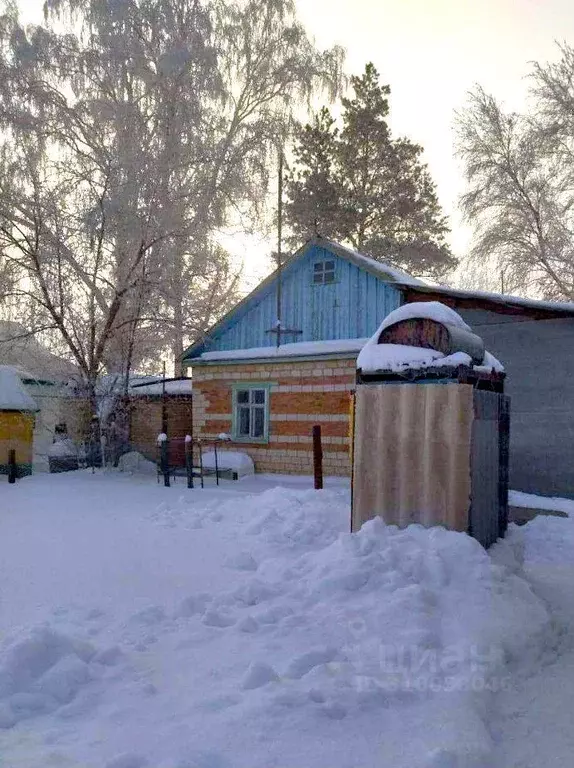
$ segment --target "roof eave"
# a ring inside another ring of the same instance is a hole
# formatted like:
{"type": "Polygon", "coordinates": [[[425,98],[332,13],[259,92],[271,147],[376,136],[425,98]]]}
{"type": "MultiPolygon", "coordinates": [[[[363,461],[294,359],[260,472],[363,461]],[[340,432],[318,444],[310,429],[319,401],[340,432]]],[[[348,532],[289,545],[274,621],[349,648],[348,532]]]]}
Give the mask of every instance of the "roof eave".
{"type": "Polygon", "coordinates": [[[486,292],[476,292],[447,288],[442,286],[422,285],[414,285],[406,283],[396,283],[395,287],[403,292],[410,292],[428,294],[436,294],[455,299],[466,299],[496,305],[510,309],[530,310],[551,315],[559,314],[565,317],[574,317],[574,306],[572,309],[560,305],[550,306],[548,302],[544,302],[534,299],[522,299],[518,297],[505,297],[494,294],[488,296],[486,292]]]}
{"type": "Polygon", "coordinates": [[[209,337],[215,333],[219,327],[223,325],[237,312],[259,293],[265,290],[277,277],[280,270],[282,271],[294,261],[308,248],[315,244],[318,239],[314,237],[305,242],[301,247],[285,260],[280,269],[276,269],[266,278],[260,283],[246,296],[213,325],[206,331],[202,339],[195,342],[186,349],[177,360],[184,365],[188,359],[192,359],[190,355],[201,348],[209,337]]]}
{"type": "Polygon", "coordinates": [[[189,367],[201,367],[225,365],[255,364],[264,363],[307,362],[313,362],[319,360],[353,359],[358,357],[360,350],[353,351],[339,352],[295,355],[260,357],[236,358],[209,360],[205,360],[199,357],[183,362],[189,367]]]}

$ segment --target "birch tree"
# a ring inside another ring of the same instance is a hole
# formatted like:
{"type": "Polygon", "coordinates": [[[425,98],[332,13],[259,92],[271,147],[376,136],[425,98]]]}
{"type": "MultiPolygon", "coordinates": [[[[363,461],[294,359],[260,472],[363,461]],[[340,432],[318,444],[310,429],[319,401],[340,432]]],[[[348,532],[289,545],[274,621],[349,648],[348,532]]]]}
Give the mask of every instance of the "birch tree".
{"type": "Polygon", "coordinates": [[[523,114],[509,112],[490,94],[478,87],[470,94],[468,107],[457,116],[458,152],[462,160],[468,189],[461,200],[462,211],[475,232],[469,265],[488,265],[491,273],[500,276],[499,283],[509,289],[549,299],[574,300],[574,49],[565,45],[560,47],[558,62],[532,65],[528,110],[523,114]]]}
{"type": "Polygon", "coordinates": [[[216,1],[176,0],[47,0],[45,24],[23,29],[13,6],[7,6],[0,20],[0,124],[4,138],[0,159],[0,247],[5,258],[19,269],[20,281],[13,295],[38,315],[43,325],[53,329],[79,367],[91,391],[101,370],[126,373],[141,357],[151,353],[150,342],[168,345],[177,356],[191,335],[200,334],[234,296],[238,278],[217,237],[237,212],[250,216],[265,196],[268,174],[267,153],[289,111],[322,84],[335,88],[340,71],[340,51],[319,54],[298,23],[291,0],[216,1]]]}

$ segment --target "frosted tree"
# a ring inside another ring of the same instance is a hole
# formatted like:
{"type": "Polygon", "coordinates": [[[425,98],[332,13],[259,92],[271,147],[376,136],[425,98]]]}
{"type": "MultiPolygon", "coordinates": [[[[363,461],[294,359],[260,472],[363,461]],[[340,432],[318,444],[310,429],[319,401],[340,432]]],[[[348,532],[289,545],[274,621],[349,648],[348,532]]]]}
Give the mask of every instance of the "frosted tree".
{"type": "Polygon", "coordinates": [[[440,207],[432,179],[422,160],[422,148],[405,138],[393,139],[388,124],[390,88],[379,83],[379,75],[373,64],[368,64],[362,77],[351,77],[353,96],[342,99],[342,127],[338,128],[329,111],[325,108],[316,116],[314,122],[300,130],[295,151],[295,163],[287,184],[289,199],[287,210],[288,220],[295,234],[301,239],[314,231],[349,244],[372,257],[401,267],[420,276],[441,277],[457,264],[447,244],[448,225],[440,207]]]}
{"type": "Polygon", "coordinates": [[[237,274],[217,237],[237,211],[251,214],[266,193],[267,153],[290,109],[322,83],[335,87],[340,71],[340,51],[318,54],[297,21],[291,1],[227,2],[186,0],[47,0],[45,24],[23,29],[12,6],[7,6],[0,20],[0,123],[4,138],[0,156],[0,246],[5,259],[18,268],[20,280],[12,295],[36,322],[50,329],[79,367],[91,391],[101,370],[126,374],[135,363],[165,345],[178,355],[189,337],[201,333],[235,296],[237,274]]]}
{"type": "Polygon", "coordinates": [[[468,107],[457,116],[458,150],[464,166],[467,190],[461,201],[463,213],[475,232],[469,266],[471,273],[487,267],[489,275],[495,275],[498,290],[525,292],[544,298],[574,300],[574,49],[566,45],[559,48],[559,60],[555,63],[534,65],[530,78],[529,111],[524,115],[507,112],[495,98],[479,87],[470,94],[468,107]]]}

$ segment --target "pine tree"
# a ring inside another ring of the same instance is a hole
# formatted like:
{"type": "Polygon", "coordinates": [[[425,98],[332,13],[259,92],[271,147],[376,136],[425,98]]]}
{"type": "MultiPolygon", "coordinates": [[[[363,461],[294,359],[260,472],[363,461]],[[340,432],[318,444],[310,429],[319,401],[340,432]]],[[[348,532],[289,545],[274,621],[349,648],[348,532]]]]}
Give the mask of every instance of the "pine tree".
{"type": "Polygon", "coordinates": [[[297,133],[298,142],[294,149],[296,164],[293,174],[288,180],[289,188],[296,186],[298,193],[287,202],[288,214],[293,234],[293,243],[299,243],[311,233],[336,232],[340,215],[339,195],[333,173],[332,160],[335,153],[338,134],[335,122],[328,109],[324,107],[314,116],[312,123],[298,128],[297,133]]]}
{"type": "Polygon", "coordinates": [[[438,278],[457,264],[446,242],[448,226],[439,204],[434,184],[421,158],[423,149],[406,138],[392,139],[388,123],[390,87],[380,84],[379,75],[373,64],[368,64],[363,75],[350,78],[354,96],[342,100],[342,130],[338,130],[329,111],[324,109],[298,134],[294,169],[287,179],[288,204],[286,208],[288,221],[295,235],[308,237],[313,231],[348,244],[373,258],[399,266],[415,274],[438,278]],[[315,229],[310,226],[317,221],[315,229]]]}

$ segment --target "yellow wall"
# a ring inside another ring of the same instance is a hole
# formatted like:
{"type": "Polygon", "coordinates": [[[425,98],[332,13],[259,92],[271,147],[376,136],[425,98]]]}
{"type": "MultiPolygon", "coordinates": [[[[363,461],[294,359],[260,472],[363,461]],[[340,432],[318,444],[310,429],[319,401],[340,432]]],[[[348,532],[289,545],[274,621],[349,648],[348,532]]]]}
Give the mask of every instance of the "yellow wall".
{"type": "Polygon", "coordinates": [[[0,472],[8,464],[9,450],[16,449],[16,464],[31,468],[32,460],[33,432],[34,428],[34,414],[28,413],[5,411],[0,411],[0,472]]]}

